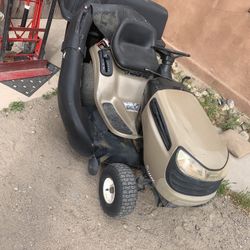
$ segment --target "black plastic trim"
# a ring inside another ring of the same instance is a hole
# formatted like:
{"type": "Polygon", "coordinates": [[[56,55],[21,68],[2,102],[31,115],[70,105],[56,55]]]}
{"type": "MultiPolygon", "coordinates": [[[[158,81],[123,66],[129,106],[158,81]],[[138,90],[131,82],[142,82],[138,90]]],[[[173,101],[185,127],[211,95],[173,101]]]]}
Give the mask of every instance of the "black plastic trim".
{"type": "Polygon", "coordinates": [[[120,132],[121,133],[129,135],[132,135],[132,132],[127,126],[121,118],[116,111],[114,107],[111,103],[103,103],[103,108],[106,115],[113,128],[120,132]]]}
{"type": "Polygon", "coordinates": [[[150,109],[154,119],[156,125],[163,141],[163,142],[169,152],[172,146],[171,138],[166,124],[161,111],[158,103],[156,99],[154,97],[150,103],[150,109]]]}

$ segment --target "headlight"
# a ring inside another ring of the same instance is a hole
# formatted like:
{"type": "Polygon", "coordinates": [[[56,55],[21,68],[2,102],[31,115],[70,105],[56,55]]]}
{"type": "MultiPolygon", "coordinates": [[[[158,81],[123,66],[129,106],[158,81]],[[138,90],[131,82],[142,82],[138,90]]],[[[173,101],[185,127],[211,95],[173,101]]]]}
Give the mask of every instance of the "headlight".
{"type": "Polygon", "coordinates": [[[193,178],[205,181],[215,181],[219,180],[221,176],[219,171],[210,171],[206,169],[198,162],[192,157],[189,154],[182,150],[179,150],[178,154],[177,152],[176,162],[178,167],[184,174],[193,178]]]}

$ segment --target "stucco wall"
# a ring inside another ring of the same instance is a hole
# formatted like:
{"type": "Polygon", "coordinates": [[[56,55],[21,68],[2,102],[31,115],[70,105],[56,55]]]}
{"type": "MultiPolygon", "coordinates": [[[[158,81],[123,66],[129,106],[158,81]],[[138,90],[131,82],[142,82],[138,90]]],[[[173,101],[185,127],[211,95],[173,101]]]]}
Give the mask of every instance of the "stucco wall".
{"type": "Polygon", "coordinates": [[[190,0],[186,1],[180,0],[157,0],[155,1],[165,6],[169,12],[169,20],[164,35],[164,37],[168,44],[178,49],[192,53],[192,60],[182,59],[181,63],[204,81],[224,94],[226,97],[235,99],[241,110],[250,114],[250,12],[250,0],[208,0],[204,1],[198,0],[190,0]]]}
{"type": "MultiPolygon", "coordinates": [[[[190,0],[186,1],[180,0],[154,0],[167,8],[169,12],[169,20],[164,34],[164,38],[170,46],[191,53],[192,59],[180,59],[181,63],[209,85],[216,89],[227,97],[234,99],[242,111],[247,112],[250,116],[250,0],[190,0]]],[[[60,12],[57,7],[55,17],[60,17],[60,12]]],[[[22,15],[22,10],[20,10],[18,15],[22,15]]],[[[20,1],[15,1],[16,6],[20,1]]],[[[45,4],[45,8],[48,8],[48,4],[45,4]]],[[[44,1],[49,4],[50,0],[44,1]]],[[[2,2],[8,0],[0,0],[2,2]]]]}

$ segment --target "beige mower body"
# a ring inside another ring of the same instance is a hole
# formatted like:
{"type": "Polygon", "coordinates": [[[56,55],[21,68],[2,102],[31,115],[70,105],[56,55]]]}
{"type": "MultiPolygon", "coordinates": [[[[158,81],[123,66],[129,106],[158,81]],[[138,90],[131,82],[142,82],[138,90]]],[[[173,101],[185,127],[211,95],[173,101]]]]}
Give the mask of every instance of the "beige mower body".
{"type": "MultiPolygon", "coordinates": [[[[187,92],[176,90],[163,90],[156,93],[152,98],[157,100],[171,140],[171,147],[168,151],[164,144],[150,109],[150,102],[146,107],[142,115],[142,119],[144,142],[144,162],[149,175],[154,183],[158,191],[164,198],[177,205],[188,206],[193,206],[202,204],[207,202],[214,196],[216,192],[203,196],[192,196],[181,194],[170,187],[166,180],[166,173],[171,159],[176,151],[179,147],[183,148],[188,152],[196,159],[209,171],[213,174],[211,179],[208,177],[205,181],[218,181],[224,178],[227,172],[226,164],[228,159],[228,151],[225,145],[220,138],[216,130],[212,125],[200,104],[193,95],[187,92]]],[[[176,185],[182,185],[183,189],[188,189],[187,183],[183,180],[177,180],[178,176],[171,176],[176,179],[176,185]]]]}
{"type": "MultiPolygon", "coordinates": [[[[100,48],[95,44],[90,50],[91,57],[94,67],[94,96],[96,105],[105,123],[111,132],[120,137],[135,140],[139,139],[143,137],[144,157],[144,161],[145,167],[155,187],[162,197],[167,200],[176,205],[185,206],[194,206],[203,204],[207,202],[216,195],[216,191],[207,195],[189,195],[178,192],[167,181],[166,175],[170,166],[170,162],[175,156],[176,151],[180,148],[184,149],[196,159],[199,159],[200,165],[205,168],[208,173],[208,177],[204,181],[208,183],[222,180],[226,175],[227,171],[228,150],[220,138],[200,104],[192,94],[184,91],[169,89],[157,91],[145,107],[142,113],[142,132],[138,131],[137,122],[139,112],[143,104],[143,96],[148,80],[145,78],[132,75],[127,73],[113,64],[113,72],[112,76],[105,76],[100,73],[100,62],[98,54],[100,48]],[[171,147],[167,149],[153,116],[150,104],[152,100],[156,100],[171,141],[171,147]],[[109,116],[115,117],[115,124],[109,116]]],[[[182,185],[181,189],[187,189],[192,188],[192,184],[186,182],[185,178],[175,185],[182,185]]],[[[178,178],[178,176],[172,176],[172,178],[178,178]]]]}

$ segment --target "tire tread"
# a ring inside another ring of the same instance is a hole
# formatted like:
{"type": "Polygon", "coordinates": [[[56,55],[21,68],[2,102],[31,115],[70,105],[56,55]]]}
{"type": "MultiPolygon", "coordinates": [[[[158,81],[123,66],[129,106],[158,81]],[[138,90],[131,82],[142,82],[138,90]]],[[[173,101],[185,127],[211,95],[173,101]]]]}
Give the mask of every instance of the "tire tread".
{"type": "Polygon", "coordinates": [[[106,210],[104,205],[103,205],[101,201],[101,204],[105,212],[114,217],[117,216],[121,217],[131,214],[134,209],[136,205],[137,196],[137,192],[136,183],[134,175],[132,171],[127,165],[119,163],[115,163],[115,164],[108,165],[104,170],[104,172],[110,172],[114,174],[117,179],[116,185],[120,185],[119,186],[116,190],[121,190],[119,194],[117,194],[121,196],[119,200],[120,202],[117,208],[115,209],[118,211],[112,211],[112,213],[106,210]]]}

